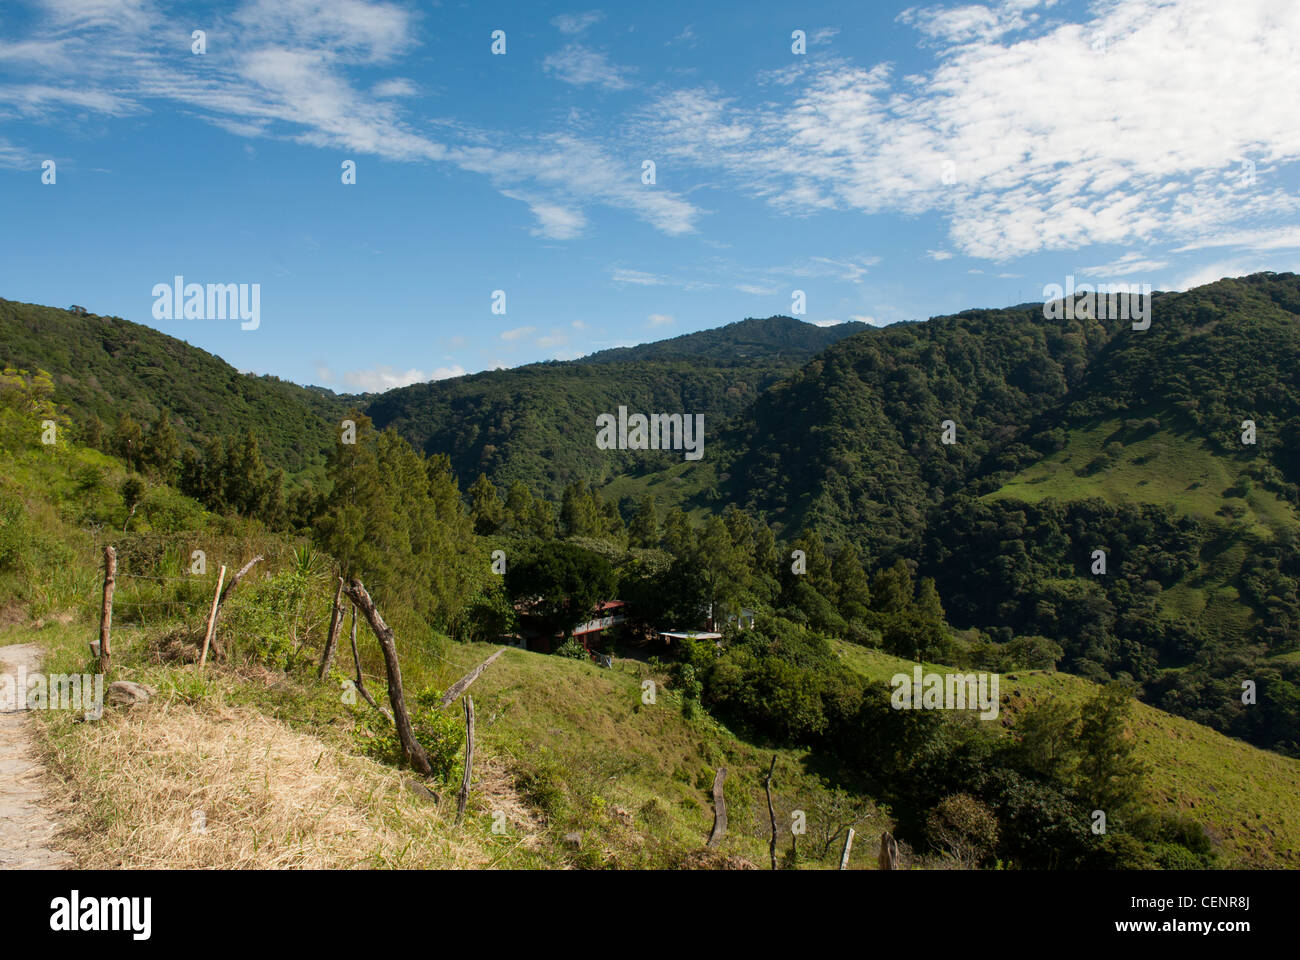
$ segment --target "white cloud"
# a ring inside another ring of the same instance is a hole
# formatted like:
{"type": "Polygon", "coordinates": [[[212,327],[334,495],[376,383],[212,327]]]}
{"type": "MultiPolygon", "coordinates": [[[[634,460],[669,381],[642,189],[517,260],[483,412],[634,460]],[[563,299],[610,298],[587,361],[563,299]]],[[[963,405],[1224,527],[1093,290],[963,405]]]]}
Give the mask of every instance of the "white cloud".
{"type": "Polygon", "coordinates": [[[386,61],[414,43],[413,16],[399,4],[362,0],[250,0],[238,9],[233,17],[236,22],[257,36],[260,42],[300,47],[323,48],[366,62],[386,61]]]}
{"type": "Polygon", "coordinates": [[[625,76],[631,69],[618,67],[610,63],[606,55],[576,43],[569,43],[561,50],[546,57],[542,65],[544,71],[551,73],[564,82],[577,86],[594,85],[610,90],[621,90],[631,86],[625,76]]]}
{"type": "Polygon", "coordinates": [[[1272,262],[1262,262],[1258,259],[1236,259],[1220,261],[1198,267],[1183,275],[1171,284],[1153,286],[1179,291],[1183,291],[1228,277],[1240,277],[1267,270],[1279,270],[1300,271],[1300,259],[1289,265],[1283,265],[1272,262]]]}
{"type": "Polygon", "coordinates": [[[948,251],[942,250],[935,250],[927,250],[927,257],[936,261],[943,261],[953,258],[954,254],[948,251]]]}
{"type": "Polygon", "coordinates": [[[647,317],[648,325],[653,328],[657,327],[670,326],[675,323],[675,318],[671,315],[655,313],[651,314],[647,317]]]}
{"type": "Polygon", "coordinates": [[[1213,239],[1235,228],[1277,228],[1300,215],[1300,198],[1259,178],[1254,186],[1242,183],[1241,160],[1251,158],[1261,167],[1300,161],[1300,132],[1290,100],[1277,92],[1300,87],[1300,5],[1269,0],[1108,0],[1079,23],[1041,17],[1029,2],[908,12],[904,18],[941,43],[933,69],[898,80],[890,63],[864,67],[834,58],[803,63],[779,97],[747,107],[714,90],[680,90],[662,94],[640,112],[640,130],[663,156],[727,174],[731,184],[788,213],[806,214],[829,208],[946,217],[951,244],[960,253],[994,260],[1103,243],[1131,246],[1213,239]]]}
{"type": "Polygon", "coordinates": [[[1169,267],[1168,261],[1145,258],[1135,253],[1128,253],[1109,263],[1097,266],[1081,268],[1080,272],[1090,276],[1126,276],[1134,274],[1147,274],[1169,267]]]}
{"type": "MultiPolygon", "coordinates": [[[[354,391],[375,393],[426,381],[443,379],[465,375],[466,371],[460,365],[436,368],[430,373],[415,368],[403,371],[390,366],[382,365],[368,370],[345,371],[341,376],[341,382],[354,391]]],[[[318,375],[329,382],[337,382],[328,368],[318,368],[318,375]]]]}
{"type": "Polygon", "coordinates": [[[525,337],[530,336],[536,332],[536,327],[532,326],[524,326],[504,331],[499,334],[500,339],[507,341],[514,341],[525,337]]]}
{"type": "Polygon", "coordinates": [[[372,94],[377,97],[384,98],[414,96],[418,91],[414,83],[407,78],[393,78],[376,84],[372,89],[372,94]]]}

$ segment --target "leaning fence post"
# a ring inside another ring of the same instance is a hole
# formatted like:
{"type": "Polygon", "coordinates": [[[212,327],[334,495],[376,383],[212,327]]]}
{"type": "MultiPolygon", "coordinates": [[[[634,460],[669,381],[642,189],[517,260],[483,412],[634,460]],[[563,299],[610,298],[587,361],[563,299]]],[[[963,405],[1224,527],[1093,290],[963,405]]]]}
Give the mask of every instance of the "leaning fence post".
{"type": "Polygon", "coordinates": [[[853,828],[849,827],[847,833],[846,840],[843,849],[839,869],[843,870],[847,869],[851,850],[855,832],[853,828]]]}
{"type": "Polygon", "coordinates": [[[425,751],[415,736],[412,723],[405,704],[400,667],[396,650],[393,630],[385,622],[359,579],[353,578],[346,589],[347,595],[367,619],[380,644],[386,665],[389,697],[395,724],[406,757],[419,772],[426,776],[433,776],[433,770],[425,751]]]}
{"type": "Polygon", "coordinates": [[[465,707],[466,729],[466,754],[462,784],[458,797],[458,805],[456,823],[460,824],[464,815],[470,790],[474,749],[474,710],[472,697],[466,695],[464,703],[465,707]]]}
{"type": "Polygon", "coordinates": [[[339,630],[341,626],[343,614],[343,609],[341,601],[344,585],[343,579],[339,577],[332,609],[328,635],[318,672],[318,680],[324,680],[330,667],[335,654],[335,649],[339,630]]]}
{"type": "Polygon", "coordinates": [[[98,650],[100,672],[107,675],[111,666],[111,640],[110,642],[113,597],[115,588],[116,562],[115,548],[111,545],[104,547],[105,567],[101,614],[100,635],[98,650]]]}
{"type": "Polygon", "coordinates": [[[218,585],[215,591],[205,634],[205,637],[198,671],[203,672],[210,643],[212,639],[215,625],[217,610],[226,571],[226,567],[223,564],[220,568],[218,585]]]}

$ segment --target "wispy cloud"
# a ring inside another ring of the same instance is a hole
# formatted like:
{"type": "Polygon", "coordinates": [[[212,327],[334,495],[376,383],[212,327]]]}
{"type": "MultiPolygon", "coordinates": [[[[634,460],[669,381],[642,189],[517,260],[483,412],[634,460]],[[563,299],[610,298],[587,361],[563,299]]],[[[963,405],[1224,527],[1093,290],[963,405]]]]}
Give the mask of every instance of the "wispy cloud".
{"type": "Polygon", "coordinates": [[[551,23],[562,33],[569,35],[579,34],[604,19],[604,13],[598,10],[594,10],[579,14],[563,14],[552,19],[551,23]]]}
{"type": "Polygon", "coordinates": [[[547,56],[542,63],[543,70],[554,75],[563,82],[578,86],[593,85],[609,90],[623,90],[630,86],[627,76],[631,73],[630,68],[616,66],[610,62],[605,54],[576,43],[570,43],[560,50],[547,56]]]}
{"type": "Polygon", "coordinates": [[[640,130],[663,156],[726,174],[730,183],[788,213],[803,215],[830,208],[946,217],[952,246],[963,254],[995,260],[1098,243],[1129,245],[1204,239],[1249,222],[1283,223],[1300,212],[1300,196],[1238,176],[1243,157],[1262,165],[1300,160],[1300,131],[1286,98],[1276,94],[1300,83],[1300,5],[1248,0],[1228,6],[1211,0],[1111,0],[1078,24],[1040,16],[1031,8],[1048,5],[1014,2],[914,11],[903,18],[940,45],[934,69],[898,79],[888,62],[865,67],[837,58],[809,60],[788,74],[784,94],[758,105],[744,105],[718,91],[705,88],[664,92],[640,112],[640,130]],[[1233,64],[1232,83],[1222,82],[1222,63],[1233,64]]]}

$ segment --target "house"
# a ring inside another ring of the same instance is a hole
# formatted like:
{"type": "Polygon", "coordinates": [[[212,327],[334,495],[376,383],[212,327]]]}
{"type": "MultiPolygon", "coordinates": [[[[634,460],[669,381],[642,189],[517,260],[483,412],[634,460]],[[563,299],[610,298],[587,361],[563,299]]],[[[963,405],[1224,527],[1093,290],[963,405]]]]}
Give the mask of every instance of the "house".
{"type": "Polygon", "coordinates": [[[598,604],[592,619],[581,624],[574,628],[573,635],[586,649],[591,650],[591,643],[599,639],[605,630],[626,621],[626,602],[621,600],[611,600],[598,604]]]}
{"type": "MultiPolygon", "coordinates": [[[[599,603],[592,612],[590,619],[577,625],[572,631],[572,636],[588,650],[598,641],[605,631],[626,621],[626,601],[615,599],[599,603]]],[[[558,632],[549,636],[537,618],[531,612],[531,604],[520,602],[515,607],[519,621],[519,633],[510,640],[516,645],[539,652],[550,652],[563,641],[563,635],[558,632]]]]}

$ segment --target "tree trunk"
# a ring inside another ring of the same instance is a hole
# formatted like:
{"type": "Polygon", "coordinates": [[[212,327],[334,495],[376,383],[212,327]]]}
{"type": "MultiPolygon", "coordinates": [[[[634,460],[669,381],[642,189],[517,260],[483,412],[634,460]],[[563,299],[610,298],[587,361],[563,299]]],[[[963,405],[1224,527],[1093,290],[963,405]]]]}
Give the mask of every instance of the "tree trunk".
{"type": "Polygon", "coordinates": [[[407,760],[423,775],[432,777],[433,771],[426,753],[415,737],[412,724],[405,704],[400,670],[393,631],[384,621],[359,579],[352,578],[346,593],[366,617],[380,643],[386,664],[389,696],[395,723],[407,760]]]}
{"type": "Polygon", "coordinates": [[[878,870],[894,870],[898,868],[899,850],[897,842],[887,830],[881,834],[880,850],[878,858],[878,870]]]}

